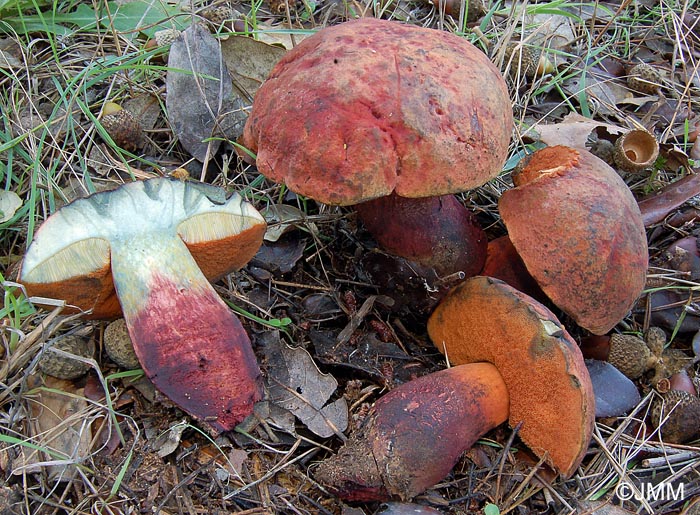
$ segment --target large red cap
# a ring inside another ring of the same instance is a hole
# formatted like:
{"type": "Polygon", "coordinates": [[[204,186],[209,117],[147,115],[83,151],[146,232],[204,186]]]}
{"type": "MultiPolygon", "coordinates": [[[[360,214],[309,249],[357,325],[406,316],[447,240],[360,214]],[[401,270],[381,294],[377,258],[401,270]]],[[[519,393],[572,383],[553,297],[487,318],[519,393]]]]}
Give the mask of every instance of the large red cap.
{"type": "Polygon", "coordinates": [[[387,195],[393,191],[402,196],[421,197],[459,192],[482,185],[499,173],[505,160],[512,129],[512,107],[504,80],[485,54],[464,39],[451,33],[371,18],[364,18],[323,29],[303,41],[281,59],[257,94],[240,143],[257,153],[257,169],[271,180],[286,183],[291,190],[328,204],[349,205],[387,195]]]}

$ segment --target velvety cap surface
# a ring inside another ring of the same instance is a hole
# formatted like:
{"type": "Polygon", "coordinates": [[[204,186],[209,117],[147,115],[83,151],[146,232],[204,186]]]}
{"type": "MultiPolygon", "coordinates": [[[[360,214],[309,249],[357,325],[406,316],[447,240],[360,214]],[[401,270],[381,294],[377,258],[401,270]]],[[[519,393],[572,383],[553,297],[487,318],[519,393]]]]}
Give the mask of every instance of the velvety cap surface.
{"type": "Polygon", "coordinates": [[[480,186],[499,173],[506,158],[512,127],[511,102],[504,82],[499,72],[483,53],[464,39],[450,33],[371,18],[366,18],[323,29],[303,41],[280,60],[257,94],[240,143],[256,153],[258,170],[272,180],[285,183],[291,190],[329,204],[349,205],[386,195],[394,191],[400,196],[417,197],[448,194],[480,186]]]}

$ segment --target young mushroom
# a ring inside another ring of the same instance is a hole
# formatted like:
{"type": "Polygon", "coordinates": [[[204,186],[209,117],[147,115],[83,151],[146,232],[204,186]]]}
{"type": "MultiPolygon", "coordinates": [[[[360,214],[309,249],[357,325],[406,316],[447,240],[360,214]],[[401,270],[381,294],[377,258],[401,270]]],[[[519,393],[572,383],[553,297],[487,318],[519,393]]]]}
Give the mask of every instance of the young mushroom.
{"type": "Polygon", "coordinates": [[[373,18],[363,18],[323,29],[303,41],[281,59],[257,93],[240,143],[256,154],[257,169],[268,178],[285,184],[293,191],[329,205],[356,205],[358,215],[380,245],[390,252],[436,270],[441,276],[459,272],[474,276],[485,261],[486,240],[474,217],[452,194],[480,186],[498,174],[504,165],[512,129],[512,109],[506,85],[500,73],[484,54],[466,40],[451,33],[373,18]]]}
{"type": "Polygon", "coordinates": [[[499,280],[480,276],[467,279],[444,298],[427,323],[431,339],[455,366],[406,383],[392,390],[375,403],[358,432],[353,435],[336,456],[322,463],[317,469],[316,478],[345,500],[385,500],[392,497],[411,498],[435,484],[447,475],[463,452],[472,446],[479,437],[508,419],[513,427],[520,425],[519,435],[530,448],[565,477],[572,476],[588,448],[594,421],[594,397],[589,376],[578,348],[556,317],[541,304],[499,280]]]}
{"type": "Polygon", "coordinates": [[[163,394],[214,432],[229,430],[252,412],[253,404],[262,397],[260,372],[248,337],[242,325],[208,282],[244,265],[257,251],[266,228],[263,217],[236,193],[227,198],[221,189],[208,190],[194,183],[163,178],[128,184],[72,202],[49,217],[39,229],[24,258],[20,278],[30,296],[61,298],[71,307],[91,312],[92,318],[114,318],[122,312],[137,355],[145,373],[163,394]]]}
{"type": "Polygon", "coordinates": [[[628,312],[644,288],[648,261],[647,240],[640,212],[634,197],[624,182],[610,166],[589,152],[563,146],[545,147],[532,154],[524,167],[513,176],[515,187],[503,193],[499,202],[499,211],[508,230],[508,235],[528,271],[551,301],[575,320],[577,324],[595,334],[604,334],[614,327],[628,312]]]}

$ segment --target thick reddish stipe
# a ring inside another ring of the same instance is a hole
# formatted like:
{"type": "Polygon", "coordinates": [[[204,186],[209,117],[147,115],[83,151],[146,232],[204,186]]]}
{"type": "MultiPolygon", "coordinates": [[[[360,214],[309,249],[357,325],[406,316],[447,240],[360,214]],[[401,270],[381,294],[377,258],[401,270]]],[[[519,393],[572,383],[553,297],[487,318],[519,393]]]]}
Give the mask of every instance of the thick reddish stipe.
{"type": "Polygon", "coordinates": [[[212,414],[204,421],[218,431],[231,430],[252,411],[252,405],[262,397],[261,377],[251,346],[241,344],[242,340],[249,340],[243,326],[213,290],[200,293],[182,291],[165,277],[155,275],[145,307],[133,320],[127,320],[139,359],[145,372],[157,388],[167,392],[169,398],[187,412],[194,414],[205,412],[212,414]],[[201,319],[208,319],[208,324],[202,324],[201,319]]]}

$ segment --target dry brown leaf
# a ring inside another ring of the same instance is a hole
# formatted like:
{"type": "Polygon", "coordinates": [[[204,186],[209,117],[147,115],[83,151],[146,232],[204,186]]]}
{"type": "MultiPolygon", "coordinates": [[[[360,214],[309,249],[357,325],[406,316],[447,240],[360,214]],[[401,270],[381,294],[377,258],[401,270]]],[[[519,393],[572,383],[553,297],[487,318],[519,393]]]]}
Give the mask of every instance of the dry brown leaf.
{"type": "Polygon", "coordinates": [[[286,49],[278,45],[273,45],[245,36],[232,36],[220,43],[224,60],[229,70],[234,84],[244,95],[244,99],[248,99],[247,104],[251,102],[261,84],[268,76],[276,62],[286,53],[286,49]]]}
{"type": "Polygon", "coordinates": [[[8,38],[0,38],[0,69],[4,69],[17,70],[22,68],[25,66],[21,47],[14,39],[8,38]]]}
{"type": "Polygon", "coordinates": [[[223,136],[234,141],[240,136],[246,116],[241,100],[233,95],[233,88],[227,67],[223,60],[219,43],[202,25],[195,23],[189,27],[175,40],[170,48],[166,81],[166,107],[173,130],[183,146],[187,150],[198,160],[203,162],[213,155],[219,148],[221,141],[213,138],[223,136]]]}
{"type": "Polygon", "coordinates": [[[283,343],[277,333],[265,339],[266,343],[264,349],[267,360],[268,386],[271,401],[278,406],[290,411],[313,432],[321,437],[329,437],[345,430],[348,422],[348,410],[346,400],[342,397],[328,404],[327,403],[339,385],[333,375],[321,373],[308,352],[300,347],[292,348],[283,343]]]}
{"type": "Polygon", "coordinates": [[[565,117],[562,122],[554,124],[537,124],[533,128],[539,136],[538,140],[550,146],[561,145],[567,146],[578,149],[587,149],[586,143],[591,133],[600,127],[604,128],[612,135],[620,135],[628,130],[614,125],[593,120],[580,115],[576,112],[572,112],[565,117]]]}
{"type": "Polygon", "coordinates": [[[78,387],[71,381],[45,376],[43,380],[43,387],[36,390],[37,394],[30,399],[30,434],[31,442],[40,449],[24,447],[20,459],[20,464],[13,470],[13,474],[34,473],[45,468],[51,480],[70,481],[77,472],[76,467],[87,459],[90,452],[91,433],[89,421],[82,415],[87,411],[88,403],[83,393],[83,389],[78,387]]]}

